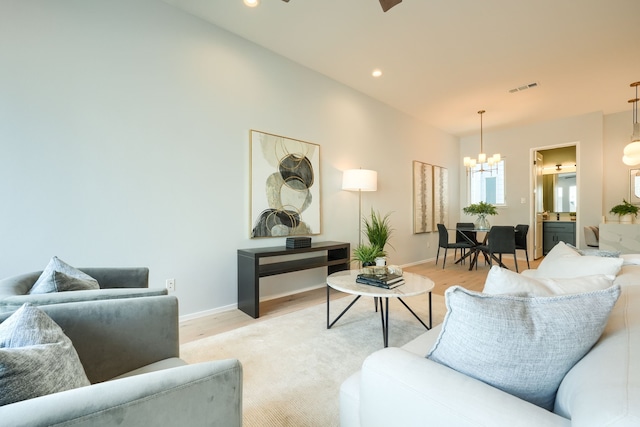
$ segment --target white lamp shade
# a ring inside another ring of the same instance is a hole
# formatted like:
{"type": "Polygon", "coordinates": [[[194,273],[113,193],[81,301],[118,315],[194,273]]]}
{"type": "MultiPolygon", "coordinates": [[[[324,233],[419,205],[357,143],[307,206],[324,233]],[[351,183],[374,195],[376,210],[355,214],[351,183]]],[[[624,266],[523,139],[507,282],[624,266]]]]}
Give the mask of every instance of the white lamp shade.
{"type": "Polygon", "coordinates": [[[345,170],[343,173],[342,189],[350,191],[377,191],[377,172],[372,170],[360,169],[352,169],[350,170],[345,170]]]}

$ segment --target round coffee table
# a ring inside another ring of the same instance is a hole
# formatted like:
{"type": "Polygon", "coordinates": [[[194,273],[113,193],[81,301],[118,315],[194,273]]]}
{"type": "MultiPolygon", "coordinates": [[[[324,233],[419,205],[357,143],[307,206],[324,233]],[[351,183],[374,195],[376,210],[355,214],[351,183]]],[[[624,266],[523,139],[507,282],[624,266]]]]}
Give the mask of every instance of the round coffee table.
{"type": "Polygon", "coordinates": [[[403,275],[405,283],[392,289],[387,289],[370,285],[356,283],[356,279],[361,270],[349,270],[331,274],[327,278],[327,329],[331,328],[355,303],[361,296],[373,297],[377,308],[380,301],[380,309],[384,344],[384,348],[388,346],[389,317],[389,298],[397,298],[426,329],[432,328],[432,315],[431,292],[434,286],[434,282],[429,278],[419,275],[405,272],[403,275]],[[333,322],[330,322],[330,288],[336,290],[357,296],[336,318],[333,322]],[[429,325],[427,326],[418,316],[402,299],[402,297],[409,297],[423,294],[428,293],[429,307],[429,325]]]}

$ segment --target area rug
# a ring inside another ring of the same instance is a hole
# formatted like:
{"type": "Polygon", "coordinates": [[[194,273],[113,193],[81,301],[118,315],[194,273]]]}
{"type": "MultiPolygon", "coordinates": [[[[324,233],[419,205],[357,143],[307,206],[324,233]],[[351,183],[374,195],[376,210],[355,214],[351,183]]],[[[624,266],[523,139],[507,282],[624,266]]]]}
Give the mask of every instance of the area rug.
{"type": "MultiPolygon", "coordinates": [[[[279,317],[262,321],[231,331],[185,344],[181,346],[181,357],[190,363],[229,358],[238,358],[243,366],[243,422],[245,427],[292,426],[339,426],[339,388],[341,383],[359,369],[367,356],[383,347],[380,313],[374,312],[374,301],[370,298],[362,298],[330,329],[326,329],[326,303],[311,307],[279,317]]],[[[389,346],[401,346],[424,332],[424,327],[397,301],[390,299],[389,346]]],[[[427,296],[405,298],[406,303],[424,320],[428,318],[427,296]]],[[[444,297],[433,294],[433,326],[441,323],[445,314],[444,297]]],[[[334,319],[353,299],[351,295],[331,302],[331,318],[334,319]]]]}

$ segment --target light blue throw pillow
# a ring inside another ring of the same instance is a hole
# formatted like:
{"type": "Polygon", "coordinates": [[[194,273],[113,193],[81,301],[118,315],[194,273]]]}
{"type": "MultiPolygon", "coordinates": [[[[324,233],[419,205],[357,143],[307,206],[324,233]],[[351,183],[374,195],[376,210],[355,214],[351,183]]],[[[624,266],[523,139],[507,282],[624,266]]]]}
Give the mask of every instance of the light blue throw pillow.
{"type": "Polygon", "coordinates": [[[56,292],[82,290],[95,290],[100,289],[97,280],[83,272],[71,266],[54,256],[50,261],[47,266],[29,291],[28,294],[40,294],[56,292]]]}
{"type": "Polygon", "coordinates": [[[60,327],[45,313],[36,307],[29,304],[25,304],[0,324],[0,406],[70,389],[91,385],[70,339],[65,335],[60,327]]]}
{"type": "Polygon", "coordinates": [[[470,291],[458,286],[451,287],[445,292],[447,311],[442,329],[437,341],[427,357],[432,360],[546,409],[552,410],[559,385],[566,374],[592,347],[602,334],[610,313],[620,294],[620,287],[616,285],[606,289],[585,293],[546,297],[527,297],[508,295],[491,295],[470,291]]]}

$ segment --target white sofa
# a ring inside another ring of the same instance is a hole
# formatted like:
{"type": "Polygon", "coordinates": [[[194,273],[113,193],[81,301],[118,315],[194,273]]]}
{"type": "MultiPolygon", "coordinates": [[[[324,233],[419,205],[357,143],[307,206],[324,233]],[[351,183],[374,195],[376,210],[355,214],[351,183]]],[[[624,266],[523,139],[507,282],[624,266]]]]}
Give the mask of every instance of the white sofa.
{"type": "Polygon", "coordinates": [[[426,358],[441,331],[441,324],[400,348],[388,348],[375,352],[366,359],[361,370],[350,377],[342,384],[340,392],[340,418],[342,427],[359,426],[480,426],[640,426],[640,265],[624,265],[613,282],[621,285],[621,294],[612,311],[602,336],[586,355],[564,377],[557,393],[553,413],[426,358]]]}

